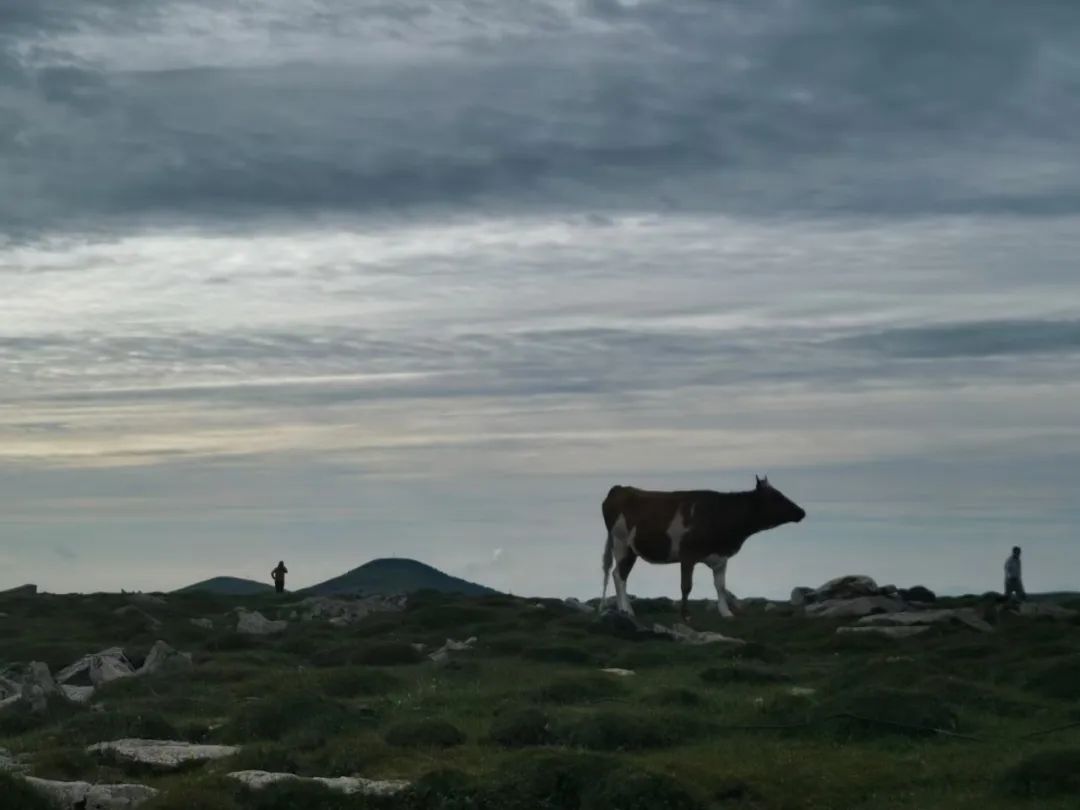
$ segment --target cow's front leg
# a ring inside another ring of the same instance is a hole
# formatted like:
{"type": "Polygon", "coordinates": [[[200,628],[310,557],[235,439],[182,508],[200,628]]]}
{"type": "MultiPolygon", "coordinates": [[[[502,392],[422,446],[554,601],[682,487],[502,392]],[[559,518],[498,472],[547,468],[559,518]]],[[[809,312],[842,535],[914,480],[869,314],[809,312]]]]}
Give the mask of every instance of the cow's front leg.
{"type": "Polygon", "coordinates": [[[688,597],[692,588],[692,579],[694,564],[692,561],[682,561],[681,566],[681,616],[684,622],[689,624],[688,597]]]}
{"type": "Polygon", "coordinates": [[[709,558],[705,561],[713,571],[715,588],[717,593],[717,608],[722,618],[733,618],[733,614],[728,603],[726,589],[726,569],[728,558],[717,556],[709,558]]]}

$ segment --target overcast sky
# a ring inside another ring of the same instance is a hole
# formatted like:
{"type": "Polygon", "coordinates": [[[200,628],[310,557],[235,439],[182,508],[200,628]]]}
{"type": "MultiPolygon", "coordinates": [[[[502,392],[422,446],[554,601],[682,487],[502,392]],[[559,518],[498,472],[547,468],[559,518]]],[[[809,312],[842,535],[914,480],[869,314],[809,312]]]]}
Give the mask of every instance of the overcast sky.
{"type": "MultiPolygon", "coordinates": [[[[1024,3],[813,0],[259,0],[80,0],[4,0],[0,5],[0,588],[31,581],[48,590],[169,589],[220,573],[261,579],[283,557],[298,588],[380,556],[407,556],[516,594],[598,596],[604,531],[599,504],[611,484],[746,490],[761,473],[808,511],[807,521],[753,538],[728,568],[733,592],[775,596],[849,572],[952,592],[999,589],[1009,547],[1023,545],[1028,590],[1080,588],[1080,7],[1072,0],[1024,3]]],[[[678,595],[676,568],[638,565],[631,593],[678,595]]],[[[703,570],[694,595],[713,591],[703,570]]]]}

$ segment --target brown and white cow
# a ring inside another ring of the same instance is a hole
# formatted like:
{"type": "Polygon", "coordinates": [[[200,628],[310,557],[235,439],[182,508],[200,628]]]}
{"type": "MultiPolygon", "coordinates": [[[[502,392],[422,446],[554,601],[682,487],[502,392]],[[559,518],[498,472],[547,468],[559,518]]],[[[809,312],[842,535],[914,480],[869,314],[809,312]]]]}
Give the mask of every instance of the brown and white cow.
{"type": "Polygon", "coordinates": [[[757,478],[753,491],[723,493],[707,490],[669,491],[649,491],[627,486],[615,485],[603,501],[602,510],[608,533],[603,556],[604,581],[600,610],[606,602],[608,581],[613,565],[617,606],[620,611],[633,615],[626,587],[627,578],[638,557],[655,564],[679,563],[681,567],[681,615],[688,619],[687,599],[691,589],[693,569],[701,561],[713,570],[719,613],[726,618],[733,616],[726,598],[725,582],[727,562],[751,535],[788,523],[803,521],[806,515],[804,510],[771,485],[767,478],[757,478]]]}

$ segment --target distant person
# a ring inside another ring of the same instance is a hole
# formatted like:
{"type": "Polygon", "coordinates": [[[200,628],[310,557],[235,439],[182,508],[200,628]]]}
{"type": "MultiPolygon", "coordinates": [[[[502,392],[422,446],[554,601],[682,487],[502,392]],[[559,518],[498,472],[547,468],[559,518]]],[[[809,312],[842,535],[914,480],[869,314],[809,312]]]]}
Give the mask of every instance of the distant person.
{"type": "Polygon", "coordinates": [[[1021,547],[1013,547],[1011,555],[1007,559],[1004,565],[1005,581],[1005,601],[1011,601],[1014,596],[1020,601],[1026,600],[1026,594],[1022,583],[1021,568],[1021,547]]]}
{"type": "Polygon", "coordinates": [[[285,575],[289,572],[283,561],[279,561],[278,565],[272,570],[271,575],[275,585],[275,589],[277,593],[284,593],[285,575]]]}

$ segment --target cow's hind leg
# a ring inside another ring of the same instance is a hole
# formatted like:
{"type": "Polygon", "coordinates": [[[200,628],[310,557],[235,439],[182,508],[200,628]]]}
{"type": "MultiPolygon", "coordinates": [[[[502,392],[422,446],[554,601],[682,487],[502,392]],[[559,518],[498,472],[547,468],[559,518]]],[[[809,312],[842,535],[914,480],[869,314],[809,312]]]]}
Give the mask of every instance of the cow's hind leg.
{"type": "Polygon", "coordinates": [[[613,537],[609,530],[606,541],[602,559],[603,579],[602,595],[598,608],[598,612],[602,612],[606,602],[606,597],[610,575],[613,564],[613,537]]]}
{"type": "Polygon", "coordinates": [[[726,584],[726,569],[728,558],[717,556],[706,559],[706,562],[712,570],[714,575],[714,582],[717,594],[717,608],[723,618],[732,618],[733,614],[727,601],[726,584]]]}
{"type": "Polygon", "coordinates": [[[692,588],[692,582],[694,563],[689,561],[683,561],[681,564],[681,616],[684,622],[689,624],[688,598],[692,588]]]}
{"type": "Polygon", "coordinates": [[[619,610],[630,616],[634,615],[627,591],[627,579],[637,557],[636,553],[628,547],[624,547],[617,556],[613,578],[616,592],[617,602],[619,610]]]}

